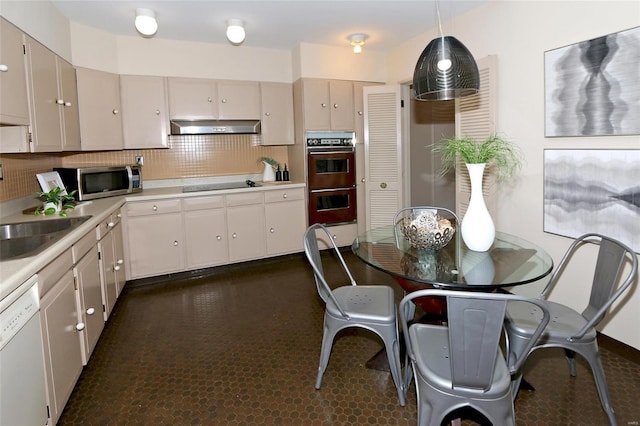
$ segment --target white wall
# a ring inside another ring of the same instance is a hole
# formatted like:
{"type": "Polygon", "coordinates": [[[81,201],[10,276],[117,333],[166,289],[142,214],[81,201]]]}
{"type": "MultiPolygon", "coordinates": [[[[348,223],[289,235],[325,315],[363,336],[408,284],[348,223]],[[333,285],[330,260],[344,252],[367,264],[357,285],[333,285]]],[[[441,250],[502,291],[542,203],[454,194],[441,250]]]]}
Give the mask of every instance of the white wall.
{"type": "MultiPolygon", "coordinates": [[[[550,50],[640,25],[640,1],[516,1],[492,0],[487,3],[450,22],[443,23],[444,32],[458,37],[477,58],[496,53],[498,60],[498,102],[499,106],[497,130],[519,143],[525,153],[526,163],[518,179],[511,186],[502,188],[496,222],[498,230],[519,235],[536,243],[549,251],[557,263],[570,243],[570,239],[543,232],[543,150],[547,148],[640,149],[640,136],[544,138],[544,52],[550,50]]],[[[595,250],[588,250],[578,261],[578,267],[565,272],[565,280],[550,297],[580,310],[587,304],[590,266],[595,262],[595,250]]],[[[612,337],[640,349],[640,333],[637,326],[637,313],[640,309],[640,283],[615,316],[610,316],[602,332],[612,337]]],[[[415,64],[422,50],[437,33],[433,31],[408,41],[388,55],[389,74],[386,82],[396,84],[411,78],[415,64]]],[[[519,289],[529,294],[539,290],[538,285],[519,289]]]]}
{"type": "Polygon", "coordinates": [[[2,0],[0,3],[0,14],[19,28],[69,62],[72,62],[70,39],[70,28],[69,21],[48,1],[12,1],[2,0]]]}

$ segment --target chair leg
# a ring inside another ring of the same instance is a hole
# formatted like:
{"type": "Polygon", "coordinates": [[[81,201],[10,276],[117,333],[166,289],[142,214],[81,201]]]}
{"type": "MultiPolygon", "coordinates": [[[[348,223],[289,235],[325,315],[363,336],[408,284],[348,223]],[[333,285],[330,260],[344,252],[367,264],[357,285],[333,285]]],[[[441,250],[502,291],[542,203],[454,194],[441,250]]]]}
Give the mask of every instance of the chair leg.
{"type": "Polygon", "coordinates": [[[401,407],[406,405],[406,401],[404,384],[402,379],[402,375],[398,342],[398,340],[392,337],[384,338],[385,348],[393,381],[396,387],[401,407]]]}
{"type": "Polygon", "coordinates": [[[596,345],[595,351],[591,350],[587,352],[581,352],[581,356],[582,354],[588,362],[591,368],[596,386],[600,399],[602,407],[609,419],[610,425],[615,426],[617,423],[610,397],[604,371],[598,350],[596,345]]]}
{"type": "Polygon", "coordinates": [[[333,342],[335,335],[337,331],[327,325],[325,320],[324,330],[321,348],[320,360],[318,370],[315,386],[316,389],[320,389],[323,375],[327,367],[331,352],[333,342]]]}
{"type": "Polygon", "coordinates": [[[564,349],[565,355],[566,358],[569,365],[570,374],[572,377],[576,377],[576,371],[575,352],[573,351],[568,349],[564,349]]]}

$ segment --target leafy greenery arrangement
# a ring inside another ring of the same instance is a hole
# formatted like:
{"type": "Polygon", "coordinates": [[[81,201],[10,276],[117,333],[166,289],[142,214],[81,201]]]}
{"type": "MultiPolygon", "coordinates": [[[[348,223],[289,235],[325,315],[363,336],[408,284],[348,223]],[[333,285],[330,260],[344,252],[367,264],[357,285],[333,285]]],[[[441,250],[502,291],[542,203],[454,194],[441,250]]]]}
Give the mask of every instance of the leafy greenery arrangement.
{"type": "Polygon", "coordinates": [[[261,163],[265,162],[273,167],[278,167],[280,166],[279,162],[274,159],[270,157],[260,157],[257,161],[258,164],[263,164],[261,163]]]}
{"type": "MultiPolygon", "coordinates": [[[[59,213],[60,216],[67,216],[66,209],[73,209],[75,206],[74,199],[75,190],[68,194],[63,193],[63,189],[56,187],[47,192],[36,192],[35,196],[45,204],[50,203],[58,207],[61,209],[59,213]]],[[[40,214],[51,215],[55,213],[57,209],[53,207],[44,208],[46,206],[41,206],[36,209],[34,214],[40,214]]]]}
{"type": "Polygon", "coordinates": [[[456,137],[445,140],[439,145],[435,146],[433,150],[442,154],[442,175],[444,175],[453,168],[455,167],[458,156],[467,164],[479,164],[486,163],[495,166],[498,178],[504,180],[512,176],[521,167],[522,159],[522,154],[520,148],[512,142],[500,136],[494,134],[490,136],[481,143],[469,136],[461,137],[456,137]]]}

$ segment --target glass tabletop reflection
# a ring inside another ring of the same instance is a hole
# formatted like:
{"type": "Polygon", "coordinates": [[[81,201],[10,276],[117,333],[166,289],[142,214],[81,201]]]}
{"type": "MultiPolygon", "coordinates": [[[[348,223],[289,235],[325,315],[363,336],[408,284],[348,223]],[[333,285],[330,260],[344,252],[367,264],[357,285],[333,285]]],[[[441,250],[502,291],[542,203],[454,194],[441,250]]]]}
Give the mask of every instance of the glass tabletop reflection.
{"type": "Polygon", "coordinates": [[[485,252],[478,252],[468,249],[457,231],[452,239],[443,249],[435,251],[413,248],[401,234],[397,234],[395,226],[386,226],[369,230],[355,239],[352,245],[353,253],[363,261],[373,267],[398,278],[410,281],[418,289],[424,283],[438,288],[479,289],[493,289],[520,285],[537,281],[550,273],[553,267],[553,260],[547,252],[531,242],[516,236],[496,231],[496,238],[490,249],[485,252]]]}

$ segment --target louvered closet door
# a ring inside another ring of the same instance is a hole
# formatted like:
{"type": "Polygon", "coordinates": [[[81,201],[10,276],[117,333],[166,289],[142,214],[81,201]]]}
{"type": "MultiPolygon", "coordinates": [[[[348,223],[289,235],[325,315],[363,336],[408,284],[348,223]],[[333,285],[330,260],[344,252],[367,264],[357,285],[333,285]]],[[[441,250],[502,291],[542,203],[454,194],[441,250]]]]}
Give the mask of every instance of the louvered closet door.
{"type": "MultiPolygon", "coordinates": [[[[470,136],[481,142],[493,133],[499,133],[497,118],[497,56],[491,55],[477,61],[480,75],[480,90],[478,94],[456,100],[456,112],[455,116],[456,130],[456,137],[470,136]]],[[[456,212],[459,217],[463,218],[469,203],[471,188],[468,172],[463,162],[459,160],[456,169],[456,212]]],[[[494,220],[496,219],[497,197],[495,172],[489,167],[485,172],[483,178],[483,193],[487,207],[494,220]]]]}
{"type": "Polygon", "coordinates": [[[392,224],[395,213],[403,206],[402,171],[402,154],[401,143],[402,139],[401,116],[401,88],[398,84],[389,86],[380,86],[364,87],[364,113],[365,157],[365,186],[367,200],[366,205],[366,228],[369,229],[392,224]]]}

